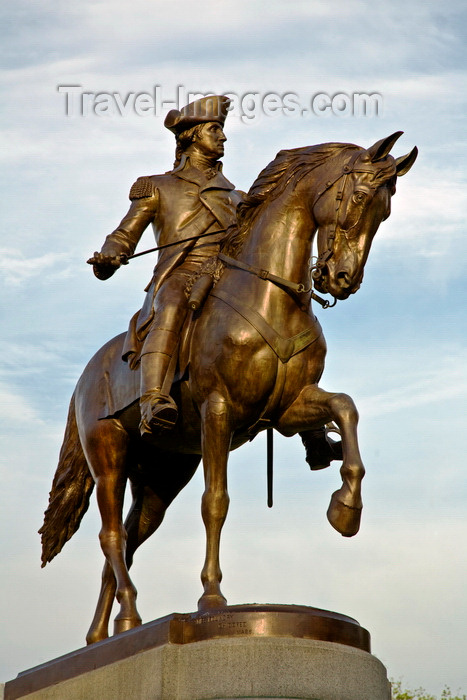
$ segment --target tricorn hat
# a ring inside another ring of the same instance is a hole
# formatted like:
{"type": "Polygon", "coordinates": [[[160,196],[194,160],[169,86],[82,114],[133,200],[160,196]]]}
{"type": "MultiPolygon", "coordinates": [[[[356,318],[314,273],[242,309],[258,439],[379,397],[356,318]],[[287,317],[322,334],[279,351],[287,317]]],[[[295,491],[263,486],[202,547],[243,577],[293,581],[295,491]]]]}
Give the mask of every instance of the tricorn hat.
{"type": "Polygon", "coordinates": [[[164,125],[177,136],[186,130],[199,124],[210,122],[217,122],[223,127],[227,115],[229,106],[231,101],[228,97],[212,95],[192,102],[187,105],[180,110],[174,109],[169,112],[165,118],[164,125]]]}

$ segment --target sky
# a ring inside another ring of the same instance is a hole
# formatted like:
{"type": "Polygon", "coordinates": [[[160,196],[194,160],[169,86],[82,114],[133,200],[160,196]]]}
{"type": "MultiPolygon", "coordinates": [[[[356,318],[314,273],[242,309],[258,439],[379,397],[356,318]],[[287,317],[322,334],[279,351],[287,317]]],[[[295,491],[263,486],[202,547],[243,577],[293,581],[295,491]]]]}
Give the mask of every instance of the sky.
{"type": "MultiPolygon", "coordinates": [[[[353,616],[372,634],[372,651],[385,665],[390,677],[437,694],[447,685],[467,694],[467,479],[464,454],[467,385],[465,316],[466,208],[465,128],[467,11],[463,2],[352,0],[270,0],[267,7],[259,0],[207,0],[199,7],[187,1],[87,0],[71,5],[61,0],[17,0],[2,9],[2,186],[0,389],[0,522],[1,598],[0,680],[83,646],[97,599],[103,558],[98,541],[100,522],[94,497],[79,531],[51,564],[41,571],[39,530],[56,466],[72,391],[87,361],[104,342],[123,330],[142,302],[155,260],[151,255],[134,260],[105,283],[96,279],[86,261],[127,212],[129,187],[138,176],[166,172],[173,163],[173,137],[163,126],[164,116],[179,93],[234,93],[238,109],[227,119],[224,174],[240,188],[246,190],[278,150],[334,141],[366,146],[398,130],[405,132],[392,151],[398,157],[418,145],[419,157],[409,174],[399,179],[391,216],[378,230],[359,293],[329,310],[316,309],[329,347],[322,388],[351,394],[360,412],[359,437],[366,471],[361,532],[353,539],[343,538],[330,527],[325,514],[331,493],[340,485],[338,466],[310,474],[299,437],[275,439],[275,506],[266,508],[266,452],[264,435],[232,454],[229,463],[230,508],[221,543],[223,590],[230,604],[260,602],[309,605],[353,616]],[[353,94],[376,95],[367,115],[352,109],[353,94]],[[66,105],[73,84],[75,100],[66,105]]],[[[137,553],[132,571],[143,621],[196,609],[204,547],[200,503],[203,486],[201,470],[169,509],[161,529],[137,553]]],[[[137,250],[155,245],[148,229],[137,250]]]]}

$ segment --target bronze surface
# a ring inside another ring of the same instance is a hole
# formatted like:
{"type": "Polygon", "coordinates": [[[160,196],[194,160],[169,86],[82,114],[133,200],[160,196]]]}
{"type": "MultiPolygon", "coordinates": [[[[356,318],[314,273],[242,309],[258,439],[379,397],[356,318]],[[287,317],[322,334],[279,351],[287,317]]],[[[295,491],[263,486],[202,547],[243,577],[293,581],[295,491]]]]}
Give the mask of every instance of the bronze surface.
{"type": "Polygon", "coordinates": [[[173,614],[146,624],[117,636],[78,650],[21,673],[17,678],[5,684],[5,700],[15,700],[24,695],[130,657],[141,652],[166,644],[190,644],[211,639],[247,637],[259,637],[263,638],[286,637],[332,642],[357,648],[370,653],[370,635],[355,619],[337,613],[305,606],[258,604],[227,606],[221,610],[204,613],[173,614]]]}
{"type": "Polygon", "coordinates": [[[183,637],[180,643],[191,643],[215,638],[252,636],[257,637],[288,637],[318,640],[339,643],[358,648],[364,651],[370,652],[370,634],[351,617],[329,611],[298,605],[244,604],[246,605],[228,606],[218,611],[211,611],[207,613],[192,613],[183,620],[183,637]]]}
{"type": "Polygon", "coordinates": [[[123,632],[142,624],[136,606],[136,590],[128,572],[136,550],[160,525],[168,506],[193,475],[202,457],[205,480],[201,509],[206,531],[206,554],[201,576],[204,591],[197,606],[201,612],[217,611],[227,605],[220,587],[222,577],[219,556],[221,530],[228,511],[227,466],[229,451],[251,439],[259,430],[272,427],[284,435],[307,434],[307,461],[315,470],[342,456],[341,486],[333,493],[327,515],[330,524],[346,538],[358,533],[362,506],[361,482],[365,472],[359,451],[357,433],[358,412],[351,398],[343,393],[327,392],[317,386],[324,368],[326,346],[320,326],[312,311],[312,278],[317,289],[343,301],[359,289],[373,238],[381,222],[388,217],[397,178],[409,171],[418,152],[394,159],[389,152],[402,132],[397,132],[366,149],[352,144],[332,143],[280,151],[243,197],[222,174],[219,159],[224,152],[223,111],[215,122],[207,121],[213,110],[202,104],[200,112],[192,107],[169,119],[178,137],[175,169],[164,175],[140,178],[130,191],[131,208],[118,229],[108,236],[102,250],[90,260],[98,277],[106,279],[132,254],[145,228],[152,223],[158,244],[181,242],[162,250],[141,311],[132,318],[129,331],[108,342],[90,361],[79,380],[71,402],[67,426],[43,527],[43,565],[52,559],[79,527],[95,483],[102,524],[100,540],[106,560],[96,612],[87,637],[88,644],[105,639],[114,598],[120,603],[114,632],[123,632]],[[189,312],[184,290],[190,273],[201,274],[222,245],[223,261],[213,292],[195,312],[189,312]],[[177,420],[172,430],[154,432],[151,398],[157,388],[177,420]],[[318,450],[320,431],[330,422],[338,427],[343,445],[318,450]],[[131,481],[133,502],[124,524],[121,518],[126,481],[131,481]],[[179,134],[180,125],[191,124],[198,113],[200,123],[179,134]],[[318,256],[309,270],[316,235],[318,256]],[[214,233],[211,238],[195,239],[208,231],[214,233]]]}

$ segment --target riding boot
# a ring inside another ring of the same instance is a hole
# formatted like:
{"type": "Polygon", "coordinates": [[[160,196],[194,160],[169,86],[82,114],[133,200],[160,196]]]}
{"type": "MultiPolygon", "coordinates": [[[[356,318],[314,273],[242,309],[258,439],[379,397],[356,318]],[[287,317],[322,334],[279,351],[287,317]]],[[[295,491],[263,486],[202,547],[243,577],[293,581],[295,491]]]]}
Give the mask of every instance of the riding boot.
{"type": "Polygon", "coordinates": [[[177,406],[169,394],[173,376],[172,360],[178,343],[178,336],[171,331],[158,329],[150,334],[145,344],[141,358],[141,383],[140,406],[141,415],[140,430],[142,436],[149,434],[161,428],[170,429],[175,425],[178,415],[177,406]]]}
{"type": "Polygon", "coordinates": [[[335,441],[329,438],[327,433],[337,431],[334,427],[327,430],[324,426],[321,428],[299,432],[306,451],[306,461],[309,465],[311,470],[319,470],[330,466],[331,460],[343,460],[341,440],[335,441]]]}

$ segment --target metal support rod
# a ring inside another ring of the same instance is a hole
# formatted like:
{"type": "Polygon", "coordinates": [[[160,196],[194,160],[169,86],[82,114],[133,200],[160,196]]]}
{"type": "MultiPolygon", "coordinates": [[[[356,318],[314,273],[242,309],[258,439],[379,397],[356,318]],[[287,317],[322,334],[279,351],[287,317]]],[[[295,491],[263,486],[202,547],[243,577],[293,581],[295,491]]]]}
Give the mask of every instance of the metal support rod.
{"type": "Polygon", "coordinates": [[[267,431],[267,504],[270,509],[273,505],[273,429],[268,427],[267,431]]]}

